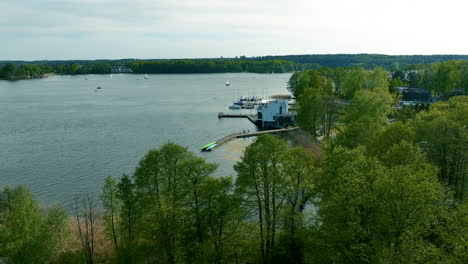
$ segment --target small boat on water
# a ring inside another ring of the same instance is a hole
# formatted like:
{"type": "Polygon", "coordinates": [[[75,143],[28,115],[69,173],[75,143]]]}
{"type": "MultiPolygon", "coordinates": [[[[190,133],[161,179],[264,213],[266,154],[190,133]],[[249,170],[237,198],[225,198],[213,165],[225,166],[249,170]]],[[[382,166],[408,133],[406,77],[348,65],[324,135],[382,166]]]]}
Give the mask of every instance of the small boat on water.
{"type": "Polygon", "coordinates": [[[99,86],[95,88],[98,89],[98,90],[103,88],[99,86]]]}
{"type": "Polygon", "coordinates": [[[230,84],[229,80],[227,80],[225,84],[227,86],[231,85],[230,84]]]}
{"type": "Polygon", "coordinates": [[[146,79],[148,79],[149,78],[147,74],[145,74],[144,77],[146,79]]]}
{"type": "Polygon", "coordinates": [[[217,146],[217,144],[214,144],[212,145],[207,148],[206,147],[206,151],[211,151],[213,148],[217,146]]]}
{"type": "Polygon", "coordinates": [[[216,142],[212,142],[208,144],[207,144],[199,149],[202,151],[208,150],[207,149],[207,148],[215,144],[216,144],[216,142]]]}

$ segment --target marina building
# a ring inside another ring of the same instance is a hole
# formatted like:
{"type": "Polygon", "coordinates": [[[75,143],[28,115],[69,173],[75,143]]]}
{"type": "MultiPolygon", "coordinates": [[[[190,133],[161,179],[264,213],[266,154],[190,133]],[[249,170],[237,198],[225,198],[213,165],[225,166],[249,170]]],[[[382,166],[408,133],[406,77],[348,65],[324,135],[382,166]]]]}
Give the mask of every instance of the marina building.
{"type": "Polygon", "coordinates": [[[296,126],[296,114],[289,113],[289,107],[287,99],[275,99],[264,104],[258,107],[257,112],[258,123],[260,123],[262,128],[282,128],[290,126],[296,126]]]}

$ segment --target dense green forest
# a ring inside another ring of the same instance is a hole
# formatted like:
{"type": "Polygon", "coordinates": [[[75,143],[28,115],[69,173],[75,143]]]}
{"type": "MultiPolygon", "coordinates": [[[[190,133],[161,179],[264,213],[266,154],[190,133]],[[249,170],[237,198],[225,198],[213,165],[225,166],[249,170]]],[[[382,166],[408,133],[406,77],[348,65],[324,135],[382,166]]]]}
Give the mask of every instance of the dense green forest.
{"type": "MultiPolygon", "coordinates": [[[[322,138],[330,140],[330,144],[346,145],[353,148],[359,145],[373,145],[375,149],[382,147],[381,142],[372,142],[373,138],[380,133],[389,120],[397,120],[394,124],[409,126],[414,136],[407,135],[407,140],[411,139],[413,143],[425,143],[420,147],[427,150],[429,160],[440,168],[439,180],[454,191],[457,199],[462,200],[467,187],[468,178],[465,163],[467,159],[467,135],[466,125],[468,113],[465,96],[453,96],[460,93],[468,96],[468,63],[464,61],[450,61],[421,66],[417,69],[399,70],[389,73],[380,68],[369,70],[361,68],[323,68],[316,70],[297,72],[290,77],[288,89],[297,97],[297,121],[301,128],[309,132],[315,139],[322,138]],[[411,106],[395,107],[401,97],[395,89],[400,86],[424,87],[438,99],[442,101],[432,105],[423,104],[411,106]],[[443,102],[450,97],[454,99],[443,102]]],[[[398,126],[398,130],[407,130],[407,128],[398,126]]]]}
{"type": "Polygon", "coordinates": [[[41,77],[45,74],[53,72],[55,70],[50,66],[46,65],[42,65],[26,64],[19,66],[15,66],[17,65],[12,63],[8,63],[1,67],[0,65],[0,79],[18,79],[37,78],[41,77]]]}
{"type": "Polygon", "coordinates": [[[140,61],[123,63],[113,62],[89,62],[81,64],[75,62],[71,63],[56,64],[56,66],[28,64],[20,64],[20,66],[10,62],[0,67],[0,79],[18,79],[37,78],[46,73],[50,73],[70,75],[85,74],[109,74],[114,72],[137,73],[158,73],[162,74],[166,73],[213,73],[236,72],[269,73],[281,73],[307,69],[307,65],[298,64],[288,61],[277,60],[265,61],[235,60],[226,60],[218,59],[216,60],[170,60],[148,61],[140,61]]]}
{"type": "Polygon", "coordinates": [[[62,74],[66,75],[87,74],[108,74],[112,72],[113,66],[109,64],[105,63],[88,63],[81,65],[76,63],[70,64],[60,64],[55,66],[30,64],[21,64],[18,66],[15,64],[10,62],[0,67],[0,79],[14,80],[17,79],[23,79],[40,78],[47,74],[62,74]]]}
{"type": "Polygon", "coordinates": [[[377,87],[387,87],[390,93],[395,94],[397,87],[402,86],[427,89],[433,96],[440,96],[446,99],[452,95],[468,95],[468,61],[458,61],[450,61],[439,63],[411,65],[403,68],[388,70],[379,67],[369,70],[359,67],[345,67],[329,68],[323,67],[315,70],[295,72],[288,83],[289,89],[295,96],[299,97],[306,88],[313,88],[322,94],[332,96],[343,99],[351,99],[357,90],[372,90],[377,87]],[[315,86],[321,86],[319,89],[315,86]]]}
{"type": "MultiPolygon", "coordinates": [[[[213,177],[218,164],[208,162],[186,148],[170,142],[148,152],[139,162],[133,174],[106,178],[100,196],[85,193],[77,195],[71,215],[56,206],[40,206],[25,187],[6,187],[0,194],[0,260],[9,263],[326,263],[468,263],[468,206],[466,197],[468,185],[468,96],[457,96],[422,107],[402,108],[394,107],[399,98],[391,82],[407,82],[398,74],[391,76],[384,69],[336,68],[298,72],[291,77],[289,88],[296,95],[299,126],[317,143],[300,146],[271,135],[261,135],[245,151],[235,166],[236,175],[229,177],[213,177]]],[[[428,65],[444,76],[445,68],[453,63],[458,72],[464,62],[428,65]]],[[[450,88],[437,86],[451,84],[436,78],[433,91],[441,93],[450,88]]]]}
{"type": "Polygon", "coordinates": [[[382,67],[389,70],[390,69],[403,68],[410,65],[417,64],[428,64],[442,62],[452,60],[468,60],[468,55],[393,55],[371,54],[319,54],[315,55],[292,55],[274,56],[254,57],[249,59],[256,60],[275,60],[277,59],[290,61],[301,64],[308,64],[330,68],[343,67],[362,67],[367,69],[371,69],[377,67],[382,67]]]}
{"type": "Polygon", "coordinates": [[[45,73],[68,74],[108,74],[114,72],[127,72],[131,69],[135,73],[217,73],[230,72],[279,73],[315,69],[322,67],[334,68],[339,67],[361,67],[365,69],[372,69],[376,67],[381,67],[387,70],[401,70],[420,67],[424,65],[452,60],[468,60],[468,55],[402,55],[396,56],[373,54],[330,54],[326,55],[293,55],[254,57],[218,58],[196,59],[173,59],[165,60],[159,59],[142,60],[132,59],[110,60],[80,60],[58,61],[0,61],[0,79],[19,79],[40,77],[45,73]]]}
{"type": "Polygon", "coordinates": [[[303,69],[301,66],[290,61],[278,60],[264,60],[260,61],[240,60],[229,60],[219,59],[217,60],[177,60],[155,61],[141,61],[132,63],[131,68],[134,73],[211,73],[234,72],[272,73],[270,72],[279,73],[289,72],[303,69]]]}

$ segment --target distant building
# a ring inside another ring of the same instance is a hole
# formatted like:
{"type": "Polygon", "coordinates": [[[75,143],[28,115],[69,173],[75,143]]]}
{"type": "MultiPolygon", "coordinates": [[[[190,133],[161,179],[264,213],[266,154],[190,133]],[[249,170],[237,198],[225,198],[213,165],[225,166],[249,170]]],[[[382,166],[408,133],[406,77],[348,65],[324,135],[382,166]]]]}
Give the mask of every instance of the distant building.
{"type": "Polygon", "coordinates": [[[111,70],[112,73],[131,73],[132,71],[129,67],[121,66],[116,66],[118,67],[113,67],[111,70]]]}
{"type": "Polygon", "coordinates": [[[468,95],[468,88],[455,88],[451,90],[448,95],[449,97],[456,96],[464,95],[468,95]]]}
{"type": "Polygon", "coordinates": [[[276,99],[266,103],[258,108],[257,113],[258,117],[258,121],[263,128],[281,128],[289,126],[293,126],[296,125],[296,114],[289,113],[288,100],[286,99],[276,99]]]}
{"type": "Polygon", "coordinates": [[[400,109],[404,106],[414,106],[424,104],[436,103],[435,102],[448,100],[450,97],[464,95],[468,95],[468,88],[456,88],[452,89],[445,94],[440,95],[432,96],[431,92],[423,88],[411,88],[402,86],[400,87],[396,87],[397,92],[402,95],[402,97],[399,103],[399,106],[393,107],[396,109],[400,109]]]}
{"type": "Polygon", "coordinates": [[[406,86],[398,86],[400,87],[396,87],[396,91],[397,89],[398,93],[403,94],[403,92],[408,90],[410,88],[406,86]]]}
{"type": "Polygon", "coordinates": [[[429,103],[432,101],[431,92],[423,88],[414,88],[398,89],[403,87],[396,87],[399,91],[401,90],[402,97],[402,101],[411,101],[429,103]]]}

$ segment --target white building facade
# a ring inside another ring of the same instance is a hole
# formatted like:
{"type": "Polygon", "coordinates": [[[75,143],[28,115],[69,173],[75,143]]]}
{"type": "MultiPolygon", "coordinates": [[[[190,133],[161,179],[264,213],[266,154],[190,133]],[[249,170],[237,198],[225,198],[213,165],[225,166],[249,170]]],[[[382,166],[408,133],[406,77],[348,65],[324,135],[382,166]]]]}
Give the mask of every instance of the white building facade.
{"type": "Polygon", "coordinates": [[[266,127],[279,128],[295,125],[295,114],[289,114],[288,99],[277,99],[272,101],[271,101],[258,108],[258,119],[261,123],[262,127],[266,127]]]}

